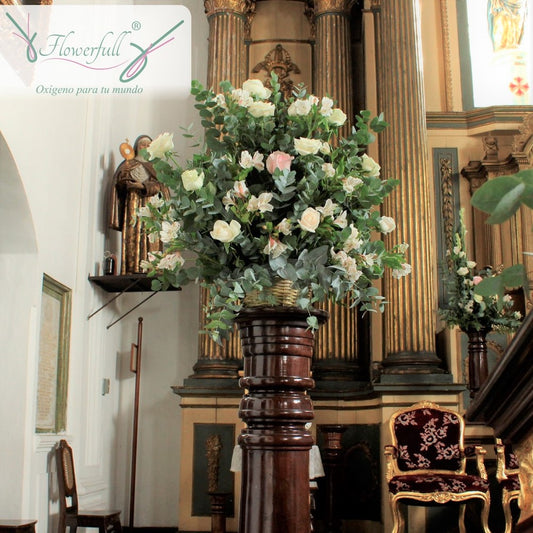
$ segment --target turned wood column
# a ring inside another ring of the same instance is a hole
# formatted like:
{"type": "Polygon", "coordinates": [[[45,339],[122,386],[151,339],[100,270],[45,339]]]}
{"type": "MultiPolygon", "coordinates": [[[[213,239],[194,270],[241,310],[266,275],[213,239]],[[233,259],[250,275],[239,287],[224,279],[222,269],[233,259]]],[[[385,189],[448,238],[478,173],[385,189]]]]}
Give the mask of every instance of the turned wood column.
{"type": "MultiPolygon", "coordinates": [[[[236,319],[241,335],[244,360],[244,376],[241,380],[241,387],[247,391],[241,402],[239,415],[246,425],[238,439],[242,450],[242,484],[239,523],[239,533],[310,533],[311,522],[310,517],[309,456],[313,440],[311,433],[305,428],[305,424],[313,419],[313,405],[307,391],[313,387],[313,380],[310,375],[314,341],[314,335],[307,325],[307,311],[296,308],[273,307],[269,308],[252,308],[243,310],[236,319]]],[[[320,323],[326,319],[326,312],[314,311],[320,323]]]]}
{"type": "Polygon", "coordinates": [[[385,374],[412,374],[443,373],[438,367],[440,362],[435,353],[435,326],[437,305],[434,274],[437,262],[432,229],[435,219],[430,198],[432,185],[428,169],[428,154],[421,56],[419,0],[382,0],[377,8],[378,37],[380,42],[377,61],[378,97],[379,107],[390,126],[379,136],[379,160],[384,178],[392,177],[400,180],[399,187],[384,201],[383,212],[397,220],[397,229],[384,239],[387,247],[404,242],[409,244],[408,259],[413,268],[410,275],[399,280],[393,278],[389,270],[384,277],[383,291],[387,302],[384,319],[384,344],[385,358],[383,364],[385,374]]]}
{"type": "Polygon", "coordinates": [[[342,522],[339,515],[339,489],[341,485],[343,464],[342,466],[343,453],[341,442],[342,435],[349,428],[344,425],[337,425],[329,424],[327,425],[319,425],[318,428],[321,432],[324,438],[324,442],[322,447],[323,455],[323,462],[325,474],[325,486],[326,492],[325,496],[324,523],[324,533],[340,533],[342,530],[342,522]]]}

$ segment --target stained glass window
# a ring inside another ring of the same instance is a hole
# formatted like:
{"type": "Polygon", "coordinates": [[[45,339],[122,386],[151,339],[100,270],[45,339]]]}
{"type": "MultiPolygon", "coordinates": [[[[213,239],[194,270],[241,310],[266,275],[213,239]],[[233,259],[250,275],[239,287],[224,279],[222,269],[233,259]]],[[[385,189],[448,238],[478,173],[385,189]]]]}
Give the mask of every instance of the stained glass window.
{"type": "Polygon", "coordinates": [[[470,0],[466,1],[470,47],[474,107],[482,107],[496,105],[533,105],[532,90],[533,69],[532,48],[533,19],[531,0],[470,0]]]}

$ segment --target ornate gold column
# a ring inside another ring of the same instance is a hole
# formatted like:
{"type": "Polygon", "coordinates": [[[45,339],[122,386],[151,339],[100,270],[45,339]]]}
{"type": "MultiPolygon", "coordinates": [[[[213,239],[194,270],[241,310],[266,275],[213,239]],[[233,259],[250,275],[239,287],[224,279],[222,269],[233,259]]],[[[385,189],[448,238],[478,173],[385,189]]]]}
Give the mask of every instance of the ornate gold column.
{"type": "MultiPolygon", "coordinates": [[[[350,24],[350,11],[354,0],[314,0],[315,50],[313,78],[313,93],[320,97],[326,95],[336,99],[338,107],[344,110],[348,118],[347,123],[340,135],[346,135],[354,122],[350,24]]],[[[358,389],[351,382],[361,381],[368,384],[368,371],[367,360],[362,364],[361,353],[369,351],[368,322],[359,320],[357,309],[339,306],[327,301],[319,307],[329,312],[330,318],[325,326],[317,333],[313,369],[313,375],[317,383],[314,396],[337,392],[342,389],[358,389]]]]}
{"type": "MultiPolygon", "coordinates": [[[[228,80],[236,87],[240,87],[247,77],[247,58],[245,40],[249,32],[248,17],[253,10],[254,2],[250,0],[204,0],[205,11],[209,22],[209,44],[207,85],[217,92],[221,81],[228,80]]],[[[234,380],[234,387],[229,387],[235,392],[239,392],[237,379],[242,357],[238,335],[235,330],[230,339],[219,346],[206,335],[200,335],[198,360],[194,367],[194,374],[184,381],[184,388],[217,389],[228,390],[227,378],[234,380]]],[[[200,293],[201,307],[200,316],[201,328],[205,322],[204,308],[208,292],[202,288],[200,293]]]]}
{"type": "Polygon", "coordinates": [[[346,128],[350,128],[353,121],[353,93],[349,13],[355,0],[315,0],[315,30],[316,34],[315,47],[315,66],[313,74],[313,93],[319,96],[328,95],[337,100],[337,104],[346,114],[348,118],[346,128]]]}
{"type": "MultiPolygon", "coordinates": [[[[428,170],[428,153],[421,57],[419,1],[415,0],[381,0],[380,7],[376,1],[373,6],[376,10],[380,43],[377,61],[378,100],[380,108],[390,126],[380,135],[379,148],[383,177],[393,177],[400,180],[400,185],[384,203],[384,212],[396,220],[398,229],[386,240],[387,247],[403,242],[409,243],[409,263],[413,266],[411,275],[399,280],[393,279],[389,271],[385,275],[383,289],[387,304],[384,319],[384,344],[385,358],[383,364],[385,374],[403,374],[402,381],[409,375],[442,373],[435,351],[435,329],[437,301],[435,295],[434,270],[437,264],[436,254],[431,231],[435,219],[430,200],[431,182],[428,170]]],[[[399,381],[397,377],[382,376],[382,381],[399,381]]]]}
{"type": "Polygon", "coordinates": [[[219,83],[228,79],[235,87],[239,87],[246,80],[247,62],[245,40],[247,29],[247,15],[253,8],[255,1],[251,0],[204,0],[205,11],[209,22],[209,45],[208,62],[207,85],[217,91],[219,83]]]}

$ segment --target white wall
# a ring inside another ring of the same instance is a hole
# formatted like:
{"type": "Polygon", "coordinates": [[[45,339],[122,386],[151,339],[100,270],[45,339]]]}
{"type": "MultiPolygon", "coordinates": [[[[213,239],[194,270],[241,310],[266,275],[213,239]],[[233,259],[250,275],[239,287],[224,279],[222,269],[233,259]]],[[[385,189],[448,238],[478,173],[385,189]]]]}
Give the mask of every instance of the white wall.
{"type": "MultiPolygon", "coordinates": [[[[93,507],[113,505],[123,510],[123,523],[128,524],[129,480],[132,408],[135,377],[128,370],[130,345],[137,340],[137,318],[142,315],[144,326],[135,526],[176,526],[179,477],[179,398],[169,390],[190,374],[196,358],[198,299],[194,286],[179,293],[158,294],[110,329],[105,327],[149,294],[125,295],[89,320],[86,316],[113,296],[91,285],[86,277],[96,272],[105,250],[118,245],[117,233],[106,228],[105,201],[113,172],[120,161],[118,146],[126,138],[133,139],[142,132],[155,136],[161,131],[175,131],[177,152],[186,153],[177,128],[197,119],[189,96],[153,100],[137,96],[94,99],[36,96],[10,99],[0,114],[0,127],[21,176],[9,169],[10,183],[6,179],[7,150],[0,150],[0,197],[13,198],[13,183],[20,195],[10,204],[17,209],[0,209],[0,226],[12,229],[11,247],[0,245],[1,331],[0,414],[3,427],[11,436],[0,440],[0,515],[7,517],[38,517],[38,532],[53,531],[55,526],[54,477],[49,475],[51,449],[60,436],[35,434],[35,394],[37,370],[40,301],[42,274],[46,273],[72,289],[72,318],[67,425],[66,438],[73,444],[82,506],[93,507]],[[103,379],[110,379],[110,394],[102,395],[103,379]]],[[[192,78],[204,81],[207,69],[207,25],[202,2],[195,0],[177,1],[191,10],[193,31],[192,78]]]]}

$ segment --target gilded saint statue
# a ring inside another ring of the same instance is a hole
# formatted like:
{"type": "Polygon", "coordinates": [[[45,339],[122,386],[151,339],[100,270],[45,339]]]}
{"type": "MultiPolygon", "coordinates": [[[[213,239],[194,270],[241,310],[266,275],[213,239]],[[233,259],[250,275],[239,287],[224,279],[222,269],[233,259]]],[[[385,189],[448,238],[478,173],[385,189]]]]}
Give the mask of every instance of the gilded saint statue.
{"type": "Polygon", "coordinates": [[[527,12],[527,0],[488,0],[487,11],[489,30],[494,52],[509,49],[515,49],[520,46],[524,30],[524,24],[527,12]]]}
{"type": "Polygon", "coordinates": [[[137,216],[138,210],[146,205],[152,196],[161,195],[168,199],[168,189],[157,180],[155,170],[150,162],[145,159],[140,151],[148,147],[152,140],[148,135],[141,135],[136,140],[132,148],[127,141],[120,145],[120,152],[124,160],[118,167],[113,178],[110,220],[110,227],[122,232],[121,262],[120,275],[134,274],[142,272],[141,261],[147,259],[148,253],[160,250],[160,241],[150,242],[142,223],[137,216]]]}

